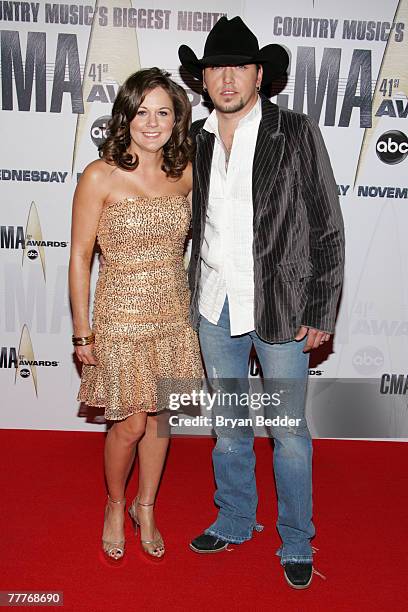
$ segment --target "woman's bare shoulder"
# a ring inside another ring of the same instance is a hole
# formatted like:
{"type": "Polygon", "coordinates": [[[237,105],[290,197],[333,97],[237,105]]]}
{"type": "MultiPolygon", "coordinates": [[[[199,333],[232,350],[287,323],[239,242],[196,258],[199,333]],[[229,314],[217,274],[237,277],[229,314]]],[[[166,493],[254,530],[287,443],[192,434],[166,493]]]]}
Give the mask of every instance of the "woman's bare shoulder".
{"type": "Polygon", "coordinates": [[[183,182],[185,183],[187,192],[190,192],[192,188],[193,177],[192,170],[192,164],[190,161],[183,172],[183,182]]]}
{"type": "Polygon", "coordinates": [[[192,167],[193,169],[192,163],[193,162],[189,161],[183,173],[183,177],[184,176],[191,178],[192,178],[192,167]]]}
{"type": "Polygon", "coordinates": [[[98,183],[108,178],[117,167],[108,163],[103,159],[97,159],[88,164],[85,168],[81,176],[82,181],[84,178],[88,182],[98,183]]]}
{"type": "Polygon", "coordinates": [[[111,181],[111,174],[117,169],[115,165],[111,165],[102,159],[98,159],[91,162],[85,167],[81,175],[76,188],[74,197],[74,201],[86,202],[92,201],[102,206],[109,194],[111,181]]]}

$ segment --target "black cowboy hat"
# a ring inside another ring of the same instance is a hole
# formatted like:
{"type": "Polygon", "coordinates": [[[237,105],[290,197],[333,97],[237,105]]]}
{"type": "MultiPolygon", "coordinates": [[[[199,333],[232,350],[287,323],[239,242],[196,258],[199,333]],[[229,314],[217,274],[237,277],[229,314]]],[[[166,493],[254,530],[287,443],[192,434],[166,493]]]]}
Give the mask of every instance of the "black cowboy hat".
{"type": "Polygon", "coordinates": [[[180,61],[184,68],[196,78],[201,79],[203,69],[207,66],[221,66],[251,64],[261,64],[263,68],[263,84],[270,83],[273,79],[285,74],[289,63],[289,55],[285,48],[277,44],[270,44],[260,49],[257,38],[238,16],[229,20],[223,16],[215,25],[208,35],[204,49],[204,56],[199,60],[191,48],[186,45],[181,45],[178,52],[180,61]]]}

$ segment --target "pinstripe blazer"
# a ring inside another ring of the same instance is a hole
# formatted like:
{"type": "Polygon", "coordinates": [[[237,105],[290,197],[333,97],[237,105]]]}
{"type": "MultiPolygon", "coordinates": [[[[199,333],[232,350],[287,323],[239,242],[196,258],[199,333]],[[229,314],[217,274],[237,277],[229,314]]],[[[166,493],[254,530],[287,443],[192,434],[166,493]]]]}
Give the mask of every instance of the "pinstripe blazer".
{"type": "MultiPolygon", "coordinates": [[[[254,319],[256,332],[264,341],[280,342],[292,340],[301,324],[331,333],[334,331],[336,309],[343,278],[344,254],[344,226],[335,181],[326,149],[318,126],[308,116],[279,108],[262,95],[262,117],[258,133],[253,163],[252,188],[253,196],[254,319]]],[[[204,232],[208,202],[211,167],[215,135],[202,129],[205,119],[192,124],[191,135],[196,144],[196,150],[193,168],[192,247],[188,273],[191,293],[190,320],[196,330],[200,317],[198,307],[200,276],[200,253],[204,232]]]]}

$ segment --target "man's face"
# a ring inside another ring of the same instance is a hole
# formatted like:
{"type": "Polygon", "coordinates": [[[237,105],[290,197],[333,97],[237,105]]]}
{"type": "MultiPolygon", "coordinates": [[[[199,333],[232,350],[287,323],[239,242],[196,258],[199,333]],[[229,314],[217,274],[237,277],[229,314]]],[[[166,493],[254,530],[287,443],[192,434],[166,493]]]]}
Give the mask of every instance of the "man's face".
{"type": "Polygon", "coordinates": [[[257,68],[256,64],[248,64],[237,66],[220,66],[206,67],[203,72],[203,83],[206,88],[215,108],[219,112],[228,114],[238,112],[244,109],[249,108],[254,104],[257,96],[257,89],[260,85],[262,80],[262,67],[257,68]]]}

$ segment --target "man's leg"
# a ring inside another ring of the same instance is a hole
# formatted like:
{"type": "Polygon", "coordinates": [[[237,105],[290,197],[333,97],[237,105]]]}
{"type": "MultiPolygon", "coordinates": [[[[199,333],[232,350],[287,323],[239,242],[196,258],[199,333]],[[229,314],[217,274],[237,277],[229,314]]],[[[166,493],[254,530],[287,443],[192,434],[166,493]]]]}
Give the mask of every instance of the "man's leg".
{"type": "MultiPolygon", "coordinates": [[[[225,426],[214,426],[218,439],[213,451],[213,464],[217,489],[214,498],[219,511],[216,521],[204,533],[227,542],[240,543],[251,538],[253,529],[257,527],[256,522],[257,494],[254,470],[255,466],[255,457],[253,449],[253,431],[225,426]]],[[[249,334],[231,337],[228,304],[226,299],[218,324],[214,325],[204,318],[200,320],[199,335],[202,353],[210,386],[214,392],[233,393],[248,392],[248,364],[252,341],[249,334]]],[[[230,408],[221,402],[213,411],[213,426],[216,415],[235,418],[244,415],[237,405],[230,408]]],[[[194,545],[198,538],[192,542],[192,548],[198,552],[207,552],[194,545]]]]}
{"type": "Polygon", "coordinates": [[[274,459],[274,468],[278,497],[278,516],[277,527],[282,540],[282,545],[278,553],[281,558],[281,564],[292,563],[312,563],[312,551],[309,539],[316,533],[312,521],[312,443],[305,417],[305,398],[307,382],[309,355],[303,352],[305,340],[274,344],[266,343],[254,333],[251,334],[263,372],[265,389],[284,390],[281,405],[273,409],[273,416],[286,417],[299,420],[295,426],[274,426],[271,432],[275,440],[274,459]]]}

